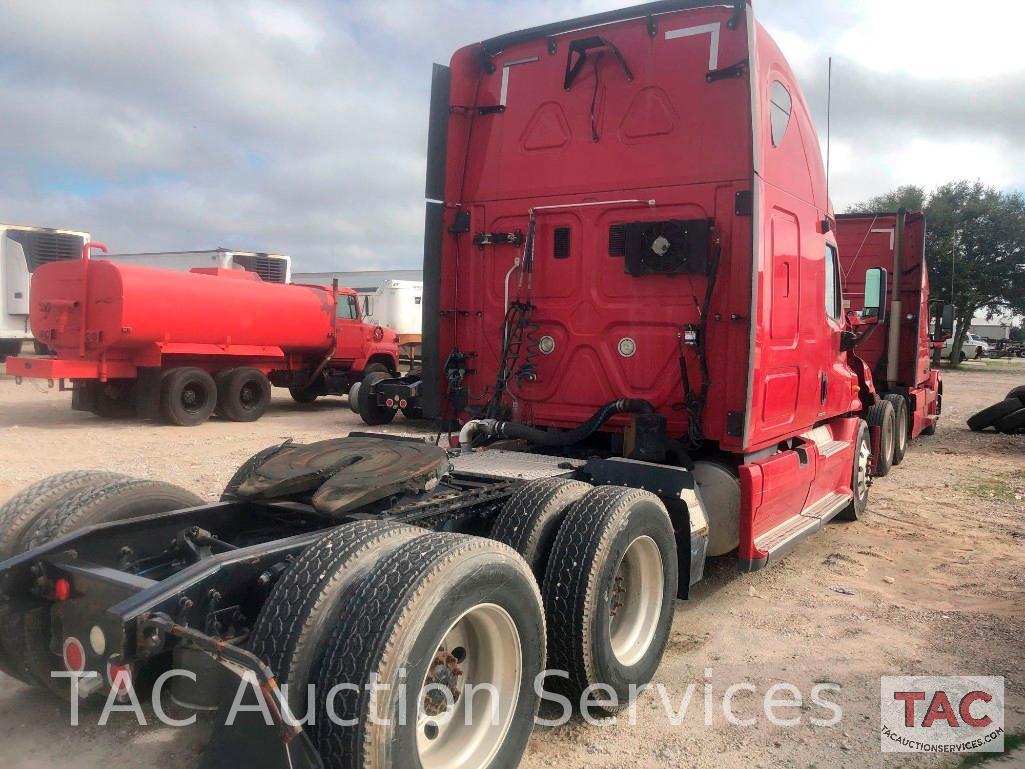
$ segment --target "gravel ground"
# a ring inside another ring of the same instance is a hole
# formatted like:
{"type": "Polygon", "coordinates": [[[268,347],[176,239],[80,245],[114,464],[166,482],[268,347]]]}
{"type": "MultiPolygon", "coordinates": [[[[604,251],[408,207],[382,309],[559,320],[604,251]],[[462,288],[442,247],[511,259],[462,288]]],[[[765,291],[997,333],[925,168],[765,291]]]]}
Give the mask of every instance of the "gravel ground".
{"type": "MultiPolygon", "coordinates": [[[[873,484],[868,515],[860,523],[831,525],[773,567],[754,574],[739,574],[730,559],[714,559],[689,602],[679,604],[670,645],[656,679],[677,711],[690,683],[698,688],[682,722],[671,723],[658,693],[650,692],[639,700],[635,726],[626,718],[595,726],[576,719],[566,726],[536,730],[523,765],[527,769],[562,767],[740,767],[959,766],[961,758],[879,753],[879,676],[925,674],[980,674],[1005,676],[1007,734],[1025,734],[1025,438],[970,433],[963,420],[1025,380],[1022,363],[971,363],[946,375],[945,414],[936,436],[916,441],[902,466],[873,484]],[[762,697],[777,682],[791,682],[805,694],[806,705],[791,710],[801,723],[790,728],[771,725],[761,712],[762,697]],[[709,726],[704,721],[702,687],[709,683],[716,697],[736,683],[751,683],[757,692],[742,692],[734,701],[739,718],[756,717],[752,726],[731,726],[717,709],[709,726]],[[815,726],[810,720],[830,715],[806,699],[814,685],[836,683],[841,690],[824,696],[842,707],[843,719],[833,727],[815,726]]],[[[69,394],[0,378],[0,503],[28,483],[63,470],[92,466],[171,481],[213,500],[238,464],[260,448],[288,437],[309,442],[361,429],[357,418],[337,398],[302,407],[277,394],[268,415],[254,425],[215,421],[193,428],[173,428],[127,421],[107,421],[69,410],[69,394]]],[[[0,740],[3,766],[21,769],[190,766],[205,744],[208,728],[139,727],[128,714],[117,714],[107,727],[96,726],[96,714],[84,713],[81,728],[68,727],[67,707],[0,674],[0,740]]],[[[993,762],[994,767],[1025,766],[1025,752],[993,762]]],[[[390,431],[410,430],[400,419],[390,431]]]]}

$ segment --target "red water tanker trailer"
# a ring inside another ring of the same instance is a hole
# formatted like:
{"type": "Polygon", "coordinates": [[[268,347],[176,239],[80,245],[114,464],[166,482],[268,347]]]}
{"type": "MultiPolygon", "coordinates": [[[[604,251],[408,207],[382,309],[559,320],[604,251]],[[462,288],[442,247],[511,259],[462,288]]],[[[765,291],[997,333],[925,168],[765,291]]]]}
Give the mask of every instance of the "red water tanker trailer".
{"type": "MultiPolygon", "coordinates": [[[[873,468],[894,437],[865,419],[883,397],[860,350],[886,325],[889,266],[871,265],[857,311],[845,312],[837,234],[814,126],[792,70],[746,1],[666,0],[512,33],[464,47],[435,72],[429,133],[422,376],[367,379],[356,392],[362,413],[384,422],[409,398],[454,431],[451,443],[364,434],[310,444],[270,446],[237,469],[220,503],[203,505],[182,489],[85,473],[40,481],[0,510],[0,618],[0,665],[30,683],[52,687],[52,670],[91,673],[85,694],[110,693],[169,665],[196,672],[195,687],[179,679],[176,701],[222,707],[202,767],[510,769],[520,763],[544,687],[594,716],[617,714],[655,676],[672,631],[674,608],[705,575],[709,558],[726,558],[746,572],[774,563],[834,518],[854,522],[866,513],[873,468]],[[227,721],[237,690],[223,674],[255,677],[275,728],[255,712],[227,721]],[[312,713],[303,726],[289,715],[312,713]]],[[[935,424],[938,409],[928,409],[923,428],[935,424]]]]}
{"type": "Polygon", "coordinates": [[[253,272],[207,268],[178,272],[90,259],[87,248],[81,260],[44,265],[33,276],[30,322],[34,337],[52,351],[51,356],[9,358],[6,371],[14,377],[72,381],[72,408],[111,417],[141,416],[189,426],[205,421],[215,411],[233,421],[253,421],[263,415],[269,405],[272,385],[288,388],[296,401],[307,403],[322,395],[342,394],[366,375],[395,373],[398,366],[397,336],[389,329],[362,322],[355,291],[345,288],[267,283],[253,272]]]}

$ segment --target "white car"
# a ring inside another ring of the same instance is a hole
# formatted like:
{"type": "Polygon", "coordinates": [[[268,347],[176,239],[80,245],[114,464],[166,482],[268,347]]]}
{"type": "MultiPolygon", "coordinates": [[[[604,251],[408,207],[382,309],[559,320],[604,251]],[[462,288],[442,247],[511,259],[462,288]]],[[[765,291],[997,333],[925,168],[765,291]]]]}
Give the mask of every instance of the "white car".
{"type": "MultiPolygon", "coordinates": [[[[969,359],[978,359],[982,358],[990,352],[992,348],[989,344],[974,334],[966,334],[962,344],[960,360],[963,362],[969,359]]],[[[953,339],[946,339],[940,357],[949,359],[951,355],[953,339]]]]}

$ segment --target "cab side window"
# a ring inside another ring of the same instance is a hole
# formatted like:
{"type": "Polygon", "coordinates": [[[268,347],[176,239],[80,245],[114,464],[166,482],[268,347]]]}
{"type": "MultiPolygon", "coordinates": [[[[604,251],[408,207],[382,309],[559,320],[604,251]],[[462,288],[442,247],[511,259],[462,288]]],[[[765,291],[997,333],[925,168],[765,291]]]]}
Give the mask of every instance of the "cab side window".
{"type": "Polygon", "coordinates": [[[790,92],[780,81],[776,80],[772,84],[770,92],[770,112],[771,134],[772,143],[775,148],[780,146],[788,128],[792,112],[792,98],[790,92]]]}
{"type": "Polygon", "coordinates": [[[825,310],[828,317],[836,321],[840,320],[842,305],[838,256],[836,248],[827,243],[825,250],[825,310]]]}
{"type": "Polygon", "coordinates": [[[358,310],[358,301],[356,296],[349,295],[338,297],[337,306],[337,317],[340,319],[353,320],[358,319],[359,315],[358,310]]]}

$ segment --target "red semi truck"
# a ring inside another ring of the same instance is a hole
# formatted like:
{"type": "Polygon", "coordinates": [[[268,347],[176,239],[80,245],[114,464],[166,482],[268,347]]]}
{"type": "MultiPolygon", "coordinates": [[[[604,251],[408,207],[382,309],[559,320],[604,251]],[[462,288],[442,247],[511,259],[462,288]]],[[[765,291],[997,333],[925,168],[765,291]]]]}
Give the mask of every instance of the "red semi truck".
{"type": "MultiPolygon", "coordinates": [[[[365,434],[308,444],[269,446],[239,468],[218,504],[202,504],[181,488],[86,473],[57,476],[28,488],[0,510],[0,625],[0,665],[30,683],[50,687],[53,669],[94,674],[85,693],[105,693],[171,665],[195,672],[196,686],[177,679],[176,701],[223,707],[201,766],[468,769],[516,767],[526,747],[543,684],[595,714],[615,714],[655,675],[671,632],[674,607],[704,575],[708,557],[729,557],[744,571],[771,564],[833,518],[854,521],[866,512],[873,463],[893,445],[894,418],[869,426],[872,409],[888,413],[866,346],[886,325],[889,263],[869,266],[855,312],[844,309],[837,220],[831,211],[814,127],[794,74],[746,1],[666,0],[508,34],[465,47],[435,71],[429,134],[422,377],[367,379],[357,393],[364,411],[383,422],[405,399],[459,431],[457,445],[365,434]],[[254,675],[277,728],[255,713],[225,721],[236,692],[225,673],[254,675]],[[316,717],[302,727],[288,716],[312,710],[316,717]]],[[[919,374],[907,383],[907,411],[925,431],[938,419],[938,404],[918,406],[919,374]]]]}
{"type": "Polygon", "coordinates": [[[889,308],[878,328],[859,343],[856,350],[858,365],[865,365],[881,398],[867,410],[870,425],[877,425],[893,435],[892,451],[881,451],[876,458],[875,475],[884,476],[903,460],[909,440],[934,433],[942,405],[942,383],[939,371],[932,368],[933,351],[952,331],[948,320],[953,314],[940,309],[937,313],[929,300],[929,277],[925,254],[926,218],[921,212],[908,212],[902,209],[897,212],[837,216],[836,236],[839,249],[845,307],[851,312],[859,312],[865,291],[865,275],[874,268],[888,270],[890,278],[889,308]],[[934,315],[942,319],[938,329],[933,326],[934,315]],[[894,426],[891,431],[888,426],[892,418],[894,426]]]}
{"type": "Polygon", "coordinates": [[[322,395],[343,394],[364,376],[384,376],[398,369],[397,335],[389,329],[362,322],[355,290],[345,288],[267,283],[253,272],[207,268],[178,272],[90,259],[87,245],[81,259],[44,265],[33,276],[30,322],[34,337],[52,351],[51,357],[10,357],[6,371],[14,377],[72,381],[72,408],[110,417],[144,416],[183,426],[202,423],[215,411],[234,422],[260,419],[269,405],[272,385],[288,388],[296,401],[307,403],[322,395]]]}

